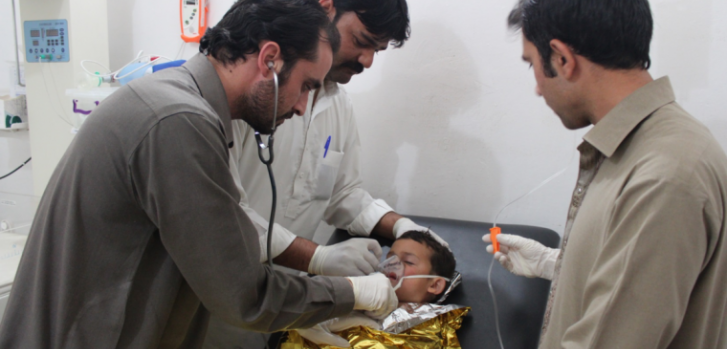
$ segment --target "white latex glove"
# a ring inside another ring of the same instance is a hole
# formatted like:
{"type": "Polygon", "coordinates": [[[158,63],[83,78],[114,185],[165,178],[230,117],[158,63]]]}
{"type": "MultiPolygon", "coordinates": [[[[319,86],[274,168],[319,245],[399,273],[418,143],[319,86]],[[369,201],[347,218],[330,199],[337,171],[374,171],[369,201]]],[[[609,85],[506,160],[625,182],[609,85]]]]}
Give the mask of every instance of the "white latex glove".
{"type": "Polygon", "coordinates": [[[331,319],[308,329],[301,329],[297,330],[300,335],[310,341],[316,344],[328,345],[346,348],[350,348],[350,343],[345,339],[332,333],[342,331],[354,327],[362,326],[377,329],[381,329],[381,325],[376,321],[358,312],[352,312],[351,314],[337,318],[331,319]]]}
{"type": "Polygon", "coordinates": [[[411,219],[405,218],[401,218],[394,223],[393,230],[395,239],[401,238],[400,236],[409,231],[416,231],[429,232],[432,237],[446,247],[451,250],[448,243],[431,230],[426,227],[421,226],[415,223],[411,219]]]}
{"type": "Polygon", "coordinates": [[[379,243],[375,239],[361,238],[351,238],[349,240],[329,246],[318,246],[315,251],[309,265],[308,272],[312,274],[330,276],[361,276],[373,273],[378,265],[382,253],[382,249],[379,243]]]}
{"type": "Polygon", "coordinates": [[[377,273],[366,276],[354,277],[348,277],[352,284],[355,298],[354,310],[365,310],[367,316],[377,319],[383,319],[398,307],[398,299],[389,279],[381,273],[377,273]]]}
{"type": "MultiPolygon", "coordinates": [[[[556,262],[560,250],[546,247],[536,241],[518,236],[509,234],[498,234],[497,239],[501,250],[494,255],[501,265],[514,274],[531,278],[536,277],[552,280],[556,262]]],[[[482,239],[485,243],[491,243],[490,234],[485,234],[482,239]]],[[[494,249],[492,245],[487,245],[487,251],[492,254],[494,249]]]]}

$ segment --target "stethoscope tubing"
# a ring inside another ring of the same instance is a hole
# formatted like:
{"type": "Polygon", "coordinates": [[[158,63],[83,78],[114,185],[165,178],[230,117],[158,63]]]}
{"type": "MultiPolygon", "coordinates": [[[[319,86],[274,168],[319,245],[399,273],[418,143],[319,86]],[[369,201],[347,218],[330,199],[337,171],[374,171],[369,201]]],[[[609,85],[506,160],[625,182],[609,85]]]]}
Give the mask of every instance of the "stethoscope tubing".
{"type": "Polygon", "coordinates": [[[272,202],[271,211],[267,233],[267,242],[266,246],[267,252],[267,264],[273,269],[273,258],[271,253],[273,229],[274,225],[277,202],[277,193],[275,181],[271,165],[274,159],[274,152],[273,148],[274,140],[274,136],[277,126],[278,105],[279,93],[279,81],[278,76],[272,65],[268,65],[273,74],[274,86],[274,101],[272,130],[268,138],[268,143],[266,146],[263,142],[259,132],[255,132],[255,137],[258,144],[258,154],[261,161],[266,166],[271,184],[272,202]],[[266,160],[263,154],[264,149],[268,149],[268,159],[266,160]]]}

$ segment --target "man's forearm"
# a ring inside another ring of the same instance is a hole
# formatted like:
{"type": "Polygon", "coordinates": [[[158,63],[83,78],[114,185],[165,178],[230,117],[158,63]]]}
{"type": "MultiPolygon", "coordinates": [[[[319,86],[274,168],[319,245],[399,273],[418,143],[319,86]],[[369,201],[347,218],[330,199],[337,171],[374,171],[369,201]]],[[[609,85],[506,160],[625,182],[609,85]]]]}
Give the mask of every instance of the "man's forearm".
{"type": "Polygon", "coordinates": [[[391,211],[391,212],[386,213],[374,227],[372,233],[383,237],[389,239],[394,240],[395,238],[393,230],[394,224],[400,219],[404,217],[395,212],[391,211]]]}
{"type": "Polygon", "coordinates": [[[318,245],[311,241],[297,236],[296,238],[285,251],[284,251],[277,257],[273,260],[276,264],[297,270],[308,272],[310,262],[318,245]]]}

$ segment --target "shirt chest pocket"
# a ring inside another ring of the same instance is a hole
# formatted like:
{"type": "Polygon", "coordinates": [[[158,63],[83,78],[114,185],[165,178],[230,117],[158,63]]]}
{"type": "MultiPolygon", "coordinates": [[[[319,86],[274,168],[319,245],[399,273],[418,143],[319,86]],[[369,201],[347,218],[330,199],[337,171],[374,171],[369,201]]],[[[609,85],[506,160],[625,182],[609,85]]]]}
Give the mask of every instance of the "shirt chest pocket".
{"type": "Polygon", "coordinates": [[[315,183],[313,193],[313,200],[326,200],[330,199],[334,187],[341,162],[344,154],[341,152],[332,151],[328,150],[326,156],[319,161],[316,167],[316,172],[315,183]]]}

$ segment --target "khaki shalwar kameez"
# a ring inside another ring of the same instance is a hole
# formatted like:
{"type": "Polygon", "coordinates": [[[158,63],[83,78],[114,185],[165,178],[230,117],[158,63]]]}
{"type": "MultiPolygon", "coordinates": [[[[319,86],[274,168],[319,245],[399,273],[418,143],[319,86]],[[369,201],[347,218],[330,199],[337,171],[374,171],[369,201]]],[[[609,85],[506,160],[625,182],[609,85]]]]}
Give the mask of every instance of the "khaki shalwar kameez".
{"type": "Polygon", "coordinates": [[[727,192],[727,156],[707,128],[691,116],[677,104],[668,78],[662,78],[647,85],[625,99],[588,132],[579,148],[581,155],[580,175],[573,196],[544,325],[540,348],[724,349],[727,345],[727,244],[725,237],[727,192]]]}

